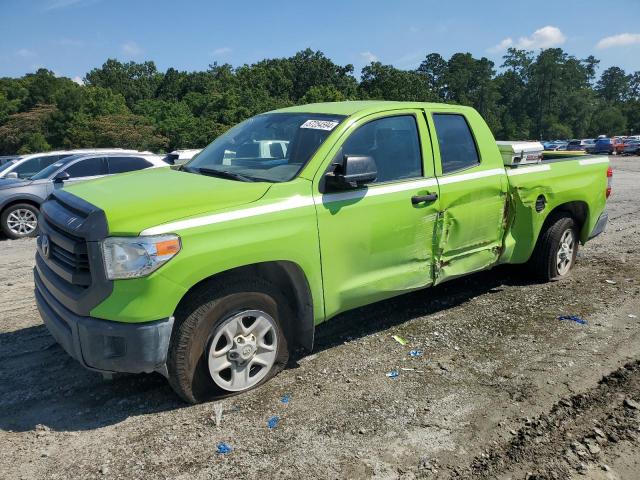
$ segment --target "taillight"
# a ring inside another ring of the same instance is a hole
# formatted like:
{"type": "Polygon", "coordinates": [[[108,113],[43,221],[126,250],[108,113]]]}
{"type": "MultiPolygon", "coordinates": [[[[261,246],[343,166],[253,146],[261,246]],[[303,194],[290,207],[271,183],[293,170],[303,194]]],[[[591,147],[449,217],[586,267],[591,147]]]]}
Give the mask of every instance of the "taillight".
{"type": "Polygon", "coordinates": [[[609,166],[607,170],[607,186],[605,194],[608,199],[611,194],[612,188],[612,184],[613,170],[611,166],[609,166]]]}

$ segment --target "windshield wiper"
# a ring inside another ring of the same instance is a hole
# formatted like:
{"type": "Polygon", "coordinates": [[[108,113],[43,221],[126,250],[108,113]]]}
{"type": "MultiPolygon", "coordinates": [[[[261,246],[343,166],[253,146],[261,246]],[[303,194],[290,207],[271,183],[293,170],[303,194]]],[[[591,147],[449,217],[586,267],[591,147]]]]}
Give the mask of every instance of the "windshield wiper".
{"type": "Polygon", "coordinates": [[[193,169],[204,175],[207,175],[234,180],[237,180],[247,182],[252,182],[256,181],[252,178],[238,173],[220,170],[203,167],[193,169]]]}

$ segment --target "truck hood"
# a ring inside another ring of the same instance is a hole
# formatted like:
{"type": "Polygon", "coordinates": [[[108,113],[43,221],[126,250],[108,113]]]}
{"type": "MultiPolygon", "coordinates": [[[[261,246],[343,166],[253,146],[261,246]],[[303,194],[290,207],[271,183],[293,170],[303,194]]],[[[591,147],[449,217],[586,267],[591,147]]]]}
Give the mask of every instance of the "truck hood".
{"type": "Polygon", "coordinates": [[[86,181],[73,185],[65,186],[64,190],[77,196],[103,210],[107,218],[110,235],[128,235],[137,234],[148,228],[196,215],[208,213],[253,202],[262,197],[270,187],[271,183],[259,182],[243,182],[206,176],[163,168],[157,168],[86,181]]]}

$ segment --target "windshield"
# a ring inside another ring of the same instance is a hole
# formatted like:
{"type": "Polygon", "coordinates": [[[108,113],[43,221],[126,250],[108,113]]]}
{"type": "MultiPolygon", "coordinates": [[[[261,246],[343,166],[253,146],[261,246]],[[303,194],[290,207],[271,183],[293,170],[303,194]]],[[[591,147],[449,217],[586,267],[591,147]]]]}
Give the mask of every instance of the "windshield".
{"type": "Polygon", "coordinates": [[[345,116],[303,113],[271,113],[256,116],[241,123],[216,139],[182,169],[186,171],[211,175],[242,181],[256,181],[285,182],[295,177],[332,131],[345,117],[345,116]]]}
{"type": "Polygon", "coordinates": [[[17,162],[15,161],[10,161],[2,165],[0,165],[0,172],[1,172],[7,169],[12,166],[17,162]]]}
{"type": "Polygon", "coordinates": [[[36,174],[30,177],[31,180],[35,180],[46,179],[52,174],[57,171],[57,170],[66,163],[60,161],[50,165],[42,170],[36,174]]]}

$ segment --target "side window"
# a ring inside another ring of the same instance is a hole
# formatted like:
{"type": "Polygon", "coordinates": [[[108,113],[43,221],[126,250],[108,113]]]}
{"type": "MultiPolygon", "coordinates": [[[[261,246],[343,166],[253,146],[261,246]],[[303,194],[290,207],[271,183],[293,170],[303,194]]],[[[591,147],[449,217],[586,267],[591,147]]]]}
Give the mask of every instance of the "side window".
{"type": "Polygon", "coordinates": [[[53,163],[58,160],[58,155],[48,155],[50,156],[36,157],[28,160],[19,165],[11,171],[17,174],[19,178],[27,178],[32,176],[53,163]]]}
{"type": "Polygon", "coordinates": [[[415,118],[410,115],[383,118],[372,121],[360,127],[347,139],[342,148],[343,155],[372,156],[375,160],[378,172],[376,183],[419,177],[422,175],[422,162],[418,132],[415,118]]]}
{"type": "Polygon", "coordinates": [[[109,173],[112,174],[122,173],[139,170],[151,167],[151,163],[140,157],[107,157],[109,173]]]}
{"type": "Polygon", "coordinates": [[[475,166],[480,163],[478,152],[470,129],[464,116],[456,114],[434,114],[433,118],[439,145],[443,173],[447,173],[475,166]]]}
{"type": "Polygon", "coordinates": [[[78,178],[102,175],[106,174],[104,166],[104,158],[88,158],[90,159],[81,160],[68,167],[65,171],[69,174],[71,178],[78,178]]]}

